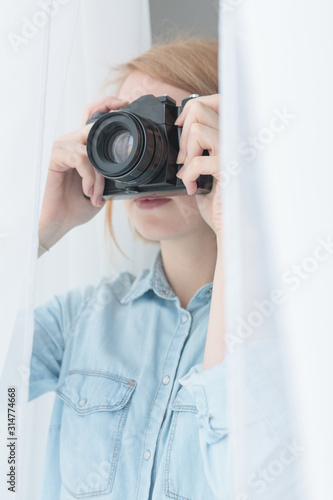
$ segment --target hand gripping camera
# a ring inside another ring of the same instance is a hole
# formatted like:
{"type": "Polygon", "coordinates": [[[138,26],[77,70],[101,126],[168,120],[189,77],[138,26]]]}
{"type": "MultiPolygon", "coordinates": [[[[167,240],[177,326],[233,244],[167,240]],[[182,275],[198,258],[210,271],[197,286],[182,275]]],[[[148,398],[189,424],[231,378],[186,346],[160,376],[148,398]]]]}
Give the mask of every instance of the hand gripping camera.
{"type": "MultiPolygon", "coordinates": [[[[166,95],[159,97],[147,95],[141,97],[119,110],[103,113],[95,113],[87,123],[95,122],[88,135],[87,142],[87,151],[88,157],[96,171],[105,177],[104,200],[159,196],[166,197],[186,194],[186,189],[181,179],[176,178],[176,174],[180,167],[176,162],[179,149],[179,141],[182,129],[173,124],[183,109],[187,101],[199,95],[195,94],[182,101],[182,105],[178,107],[173,99],[166,95]]],[[[205,194],[211,192],[213,180],[212,175],[201,175],[197,180],[197,190],[195,194],[205,194]]],[[[204,155],[209,154],[205,150],[204,155]]]]}

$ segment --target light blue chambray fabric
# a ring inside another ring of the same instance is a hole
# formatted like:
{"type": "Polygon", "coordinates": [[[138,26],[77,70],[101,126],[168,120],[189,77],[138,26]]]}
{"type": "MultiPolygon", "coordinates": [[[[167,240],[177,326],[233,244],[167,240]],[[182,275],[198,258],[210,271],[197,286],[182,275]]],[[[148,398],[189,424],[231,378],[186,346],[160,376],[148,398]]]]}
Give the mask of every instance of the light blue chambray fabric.
{"type": "Polygon", "coordinates": [[[48,391],[55,391],[56,395],[49,431],[41,496],[41,500],[65,500],[99,498],[103,500],[253,500],[268,499],[271,491],[278,486],[281,498],[289,500],[298,498],[293,492],[295,462],[298,448],[287,442],[290,432],[288,411],[278,389],[279,381],[273,380],[269,372],[276,373],[276,342],[267,340],[244,348],[244,369],[243,408],[246,412],[247,450],[253,470],[249,476],[250,495],[241,491],[239,496],[230,493],[231,472],[228,448],[231,429],[227,408],[227,375],[230,359],[228,353],[223,363],[203,371],[203,361],[213,283],[206,284],[198,290],[184,310],[168,283],[159,251],[149,271],[145,270],[136,278],[128,273],[122,273],[115,279],[104,278],[100,284],[70,291],[35,309],[35,327],[30,380],[30,400],[48,391]],[[290,464],[280,477],[267,484],[257,475],[267,461],[274,464],[279,453],[288,458],[290,464]]]}
{"type": "Polygon", "coordinates": [[[214,499],[205,477],[203,459],[200,450],[195,401],[189,392],[178,381],[194,367],[202,368],[212,289],[212,283],[205,285],[196,292],[185,311],[168,283],[159,251],[149,271],[145,270],[136,278],[129,273],[122,273],[115,279],[104,278],[99,285],[74,290],[60,296],[35,309],[35,328],[30,381],[30,400],[48,391],[56,391],[56,396],[49,432],[41,499],[50,500],[81,498],[130,499],[196,498],[214,499]]]}

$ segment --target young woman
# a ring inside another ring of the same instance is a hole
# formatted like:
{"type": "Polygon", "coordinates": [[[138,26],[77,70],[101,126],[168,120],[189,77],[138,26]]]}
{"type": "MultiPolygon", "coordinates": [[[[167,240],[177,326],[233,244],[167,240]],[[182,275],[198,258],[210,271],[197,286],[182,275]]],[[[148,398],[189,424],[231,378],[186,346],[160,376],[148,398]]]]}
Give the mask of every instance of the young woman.
{"type": "MultiPolygon", "coordinates": [[[[163,198],[158,201],[131,199],[123,201],[129,217],[142,238],[160,242],[160,250],[151,267],[136,277],[124,272],[115,280],[103,279],[99,285],[71,291],[35,309],[35,330],[30,379],[30,400],[53,389],[56,396],[49,433],[42,498],[47,500],[95,498],[125,500],[165,499],[200,500],[226,498],[226,454],[227,440],[225,374],[222,301],[223,270],[221,249],[222,231],[219,173],[219,105],[217,67],[217,42],[201,39],[190,39],[154,47],[146,53],[121,67],[121,86],[117,97],[108,97],[87,106],[80,128],[59,138],[54,142],[39,226],[40,255],[74,227],[91,220],[105,204],[102,199],[105,178],[95,172],[87,157],[86,141],[91,125],[84,125],[94,112],[116,110],[143,95],[169,95],[180,105],[183,99],[194,93],[204,95],[188,102],[175,124],[183,128],[178,161],[182,166],[178,174],[187,188],[187,195],[163,198]],[[212,193],[196,196],[196,180],[200,174],[210,174],[214,177],[212,193]],[[206,148],[210,156],[201,156],[206,148]]],[[[112,203],[107,201],[105,209],[110,222],[112,203]]]]}

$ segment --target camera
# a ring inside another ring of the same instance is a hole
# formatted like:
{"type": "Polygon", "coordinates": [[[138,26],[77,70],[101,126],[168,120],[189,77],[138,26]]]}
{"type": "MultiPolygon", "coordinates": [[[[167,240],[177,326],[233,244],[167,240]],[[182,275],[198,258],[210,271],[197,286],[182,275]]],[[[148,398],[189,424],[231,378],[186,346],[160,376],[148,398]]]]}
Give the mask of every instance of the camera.
{"type": "MultiPolygon", "coordinates": [[[[156,97],[152,95],[145,95],[118,110],[105,113],[95,113],[87,123],[94,123],[87,137],[87,154],[90,161],[96,171],[105,177],[105,187],[103,193],[103,200],[145,197],[171,196],[187,194],[184,182],[175,176],[180,168],[176,161],[179,150],[179,142],[182,129],[174,124],[188,100],[200,96],[194,93],[182,101],[182,106],[177,106],[175,101],[167,95],[156,97]]],[[[195,194],[205,194],[211,192],[213,180],[212,175],[200,175],[197,181],[197,190],[195,194]]],[[[208,151],[204,151],[202,155],[207,155],[208,151]]]]}

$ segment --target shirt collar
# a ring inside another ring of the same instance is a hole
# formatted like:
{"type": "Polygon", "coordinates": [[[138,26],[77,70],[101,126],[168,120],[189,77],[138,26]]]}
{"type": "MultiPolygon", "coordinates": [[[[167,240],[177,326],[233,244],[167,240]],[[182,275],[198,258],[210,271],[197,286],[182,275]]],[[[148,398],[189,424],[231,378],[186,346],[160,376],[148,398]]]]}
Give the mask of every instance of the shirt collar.
{"type": "MultiPolygon", "coordinates": [[[[160,249],[153,260],[152,265],[149,271],[147,270],[142,271],[134,280],[128,292],[124,295],[120,301],[123,305],[141,296],[149,290],[153,290],[155,294],[164,299],[175,299],[177,298],[168,281],[165,273],[160,249]]],[[[212,290],[213,283],[208,283],[199,289],[191,300],[195,299],[210,299],[212,290]]]]}

